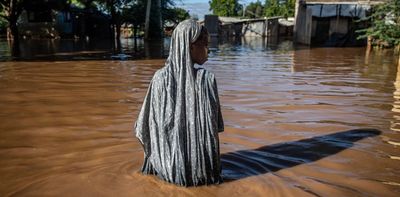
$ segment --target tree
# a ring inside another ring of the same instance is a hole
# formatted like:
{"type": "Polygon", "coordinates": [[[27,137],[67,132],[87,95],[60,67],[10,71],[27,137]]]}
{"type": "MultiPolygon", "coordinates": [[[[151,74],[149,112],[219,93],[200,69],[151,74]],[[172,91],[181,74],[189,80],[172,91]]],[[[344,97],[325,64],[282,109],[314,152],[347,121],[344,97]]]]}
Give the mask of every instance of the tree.
{"type": "Polygon", "coordinates": [[[145,10],[146,10],[146,2],[142,0],[140,1],[136,1],[132,4],[122,10],[122,22],[124,23],[128,23],[133,25],[133,33],[135,38],[137,37],[137,33],[139,28],[145,23],[146,12],[142,11],[145,10]]]}
{"type": "Polygon", "coordinates": [[[295,4],[296,0],[286,0],[286,1],[283,5],[283,16],[286,17],[294,17],[295,11],[295,4]]]}
{"type": "Polygon", "coordinates": [[[107,10],[110,13],[111,17],[111,26],[113,31],[111,32],[115,33],[114,37],[118,40],[120,39],[121,27],[121,13],[123,5],[126,2],[123,0],[106,0],[105,3],[107,10]]]}
{"type": "Polygon", "coordinates": [[[258,18],[263,16],[264,8],[264,7],[260,1],[258,0],[256,1],[258,2],[253,2],[248,5],[245,9],[245,13],[244,16],[248,18],[258,18]]]}
{"type": "Polygon", "coordinates": [[[0,34],[6,34],[8,25],[8,23],[4,18],[0,17],[0,34]]]}
{"type": "Polygon", "coordinates": [[[211,0],[210,2],[209,0],[210,10],[214,11],[213,12],[213,14],[220,16],[238,16],[239,11],[243,8],[242,7],[238,2],[237,0],[211,0]]]}
{"type": "Polygon", "coordinates": [[[6,20],[8,24],[8,27],[10,31],[11,35],[8,34],[8,39],[12,39],[17,42],[18,42],[18,35],[17,20],[21,13],[23,8],[24,0],[0,0],[0,17],[6,20]]]}
{"type": "Polygon", "coordinates": [[[145,25],[145,39],[148,39],[149,37],[149,30],[150,20],[150,16],[152,0],[147,0],[146,12],[145,25]]]}
{"type": "Polygon", "coordinates": [[[190,18],[189,12],[184,9],[180,8],[168,8],[164,11],[163,18],[165,20],[167,20],[172,21],[177,24],[182,21],[186,19],[190,18]]]}
{"type": "Polygon", "coordinates": [[[91,35],[92,30],[89,22],[90,14],[89,14],[91,9],[95,10],[96,9],[97,9],[95,4],[96,0],[69,0],[69,6],[73,5],[77,7],[82,8],[84,9],[83,16],[83,26],[81,26],[82,30],[78,33],[81,34],[78,36],[87,36],[91,35]]]}
{"type": "Polygon", "coordinates": [[[98,8],[111,16],[110,22],[111,26],[112,34],[112,40],[116,40],[117,46],[117,50],[118,52],[121,48],[120,37],[121,33],[122,17],[122,12],[125,8],[131,4],[132,4],[132,0],[96,0],[96,3],[98,8]]]}
{"type": "Polygon", "coordinates": [[[266,0],[265,6],[265,10],[264,12],[266,17],[281,16],[282,16],[283,12],[282,8],[279,3],[279,0],[266,0]]]}
{"type": "Polygon", "coordinates": [[[163,22],[162,15],[162,11],[164,6],[164,2],[161,2],[161,0],[147,0],[152,2],[148,5],[149,7],[151,3],[151,8],[147,8],[146,19],[145,39],[158,39],[162,37],[163,36],[162,31],[163,27],[162,20],[163,22]]]}
{"type": "Polygon", "coordinates": [[[81,8],[88,9],[92,7],[94,7],[94,2],[97,0],[69,0],[69,3],[76,6],[81,8]]]}
{"type": "Polygon", "coordinates": [[[368,21],[371,23],[371,27],[364,29],[356,31],[361,34],[357,39],[364,39],[368,37],[371,37],[373,41],[373,44],[377,45],[381,47],[391,47],[400,45],[400,1],[396,0],[388,0],[386,3],[380,4],[373,8],[373,11],[371,15],[365,19],[360,21],[368,21]]]}
{"type": "Polygon", "coordinates": [[[163,24],[164,18],[169,7],[173,6],[174,5],[173,0],[147,0],[149,6],[150,4],[151,8],[149,9],[148,5],[146,11],[150,9],[150,13],[148,17],[146,14],[146,22],[145,26],[149,27],[145,29],[145,38],[150,39],[158,39],[162,37],[163,35],[163,24]]]}
{"type": "Polygon", "coordinates": [[[133,24],[134,28],[134,33],[136,37],[136,32],[139,26],[144,26],[145,33],[145,39],[157,39],[162,37],[162,25],[164,20],[171,20],[175,21],[184,16],[184,13],[180,10],[176,8],[171,8],[174,4],[172,0],[135,0],[128,4],[126,4],[122,10],[122,22],[133,24]],[[146,36],[147,31],[147,38],[146,36]]]}
{"type": "Polygon", "coordinates": [[[267,17],[281,16],[286,17],[290,17],[294,16],[295,2],[295,0],[287,0],[283,1],[275,0],[266,0],[265,5],[264,15],[267,17]]]}

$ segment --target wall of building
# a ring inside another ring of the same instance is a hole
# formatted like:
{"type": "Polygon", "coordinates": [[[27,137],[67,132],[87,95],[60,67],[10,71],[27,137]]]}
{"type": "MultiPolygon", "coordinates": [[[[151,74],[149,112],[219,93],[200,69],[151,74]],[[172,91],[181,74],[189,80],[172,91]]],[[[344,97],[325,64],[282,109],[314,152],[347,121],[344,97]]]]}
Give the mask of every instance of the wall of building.
{"type": "Polygon", "coordinates": [[[297,16],[295,20],[295,29],[294,31],[295,35],[295,39],[297,43],[309,45],[311,44],[312,27],[312,14],[311,9],[307,8],[307,6],[303,5],[299,5],[298,7],[297,16]]]}
{"type": "MultiPolygon", "coordinates": [[[[18,27],[20,35],[24,37],[31,37],[50,38],[54,38],[59,36],[58,32],[55,27],[56,26],[56,22],[53,18],[48,22],[38,22],[40,21],[31,22],[30,20],[34,19],[33,18],[29,19],[28,13],[25,9],[21,14],[18,20],[18,27]]],[[[58,13],[53,13],[51,14],[55,15],[58,13]]]]}
{"type": "Polygon", "coordinates": [[[204,22],[204,24],[208,31],[211,37],[212,36],[218,36],[219,32],[218,33],[219,23],[218,16],[214,15],[205,15],[204,22]]]}
{"type": "Polygon", "coordinates": [[[243,36],[246,37],[261,37],[278,36],[279,32],[279,17],[270,18],[266,19],[241,19],[226,17],[221,17],[210,15],[205,16],[204,24],[208,30],[211,37],[216,36],[223,38],[227,38],[234,37],[238,38],[243,36]]]}
{"type": "Polygon", "coordinates": [[[242,35],[245,36],[258,37],[262,37],[266,36],[267,32],[266,34],[267,28],[266,21],[256,21],[254,22],[247,22],[243,23],[242,31],[242,35]]]}
{"type": "Polygon", "coordinates": [[[329,34],[332,35],[333,33],[337,33],[344,34],[348,33],[348,23],[349,19],[347,18],[335,17],[337,18],[331,18],[330,21],[330,25],[329,34]]]}
{"type": "Polygon", "coordinates": [[[365,19],[371,9],[372,5],[384,2],[386,0],[368,0],[364,1],[354,0],[297,0],[296,3],[295,23],[294,32],[295,42],[308,45],[315,44],[322,44],[325,40],[329,46],[351,46],[351,44],[359,45],[361,42],[356,40],[355,30],[362,28],[354,24],[351,20],[365,19]]]}
{"type": "Polygon", "coordinates": [[[21,14],[18,20],[18,25],[19,31],[21,36],[29,38],[29,37],[36,38],[57,38],[59,37],[64,38],[81,37],[84,35],[95,38],[107,38],[111,36],[110,28],[110,24],[109,19],[105,16],[99,13],[84,13],[83,10],[78,10],[74,9],[69,11],[59,11],[51,10],[51,14],[47,20],[48,21],[34,20],[34,13],[24,10],[21,14]]]}

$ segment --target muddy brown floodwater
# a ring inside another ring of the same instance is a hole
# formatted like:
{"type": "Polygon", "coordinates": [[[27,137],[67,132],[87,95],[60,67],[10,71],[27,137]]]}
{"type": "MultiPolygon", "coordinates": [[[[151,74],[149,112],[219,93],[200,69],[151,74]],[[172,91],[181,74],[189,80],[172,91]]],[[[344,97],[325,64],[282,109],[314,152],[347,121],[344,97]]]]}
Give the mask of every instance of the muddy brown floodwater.
{"type": "Polygon", "coordinates": [[[244,42],[240,45],[224,44],[212,52],[205,67],[216,74],[225,123],[225,131],[220,136],[224,182],[219,185],[185,188],[166,183],[152,176],[143,176],[139,172],[143,159],[142,148],[133,134],[132,129],[149,82],[154,72],[163,65],[164,60],[108,61],[0,62],[0,196],[230,196],[400,196],[400,72],[397,68],[396,58],[391,52],[373,53],[366,59],[364,48],[334,48],[292,49],[287,42],[272,48],[244,42]]]}

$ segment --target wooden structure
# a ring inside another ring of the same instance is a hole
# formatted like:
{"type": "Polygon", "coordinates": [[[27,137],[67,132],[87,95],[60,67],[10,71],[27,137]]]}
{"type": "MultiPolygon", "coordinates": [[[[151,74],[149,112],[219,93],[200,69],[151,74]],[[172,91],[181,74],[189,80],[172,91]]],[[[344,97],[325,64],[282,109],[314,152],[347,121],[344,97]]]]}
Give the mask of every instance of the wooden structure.
{"type": "Polygon", "coordinates": [[[360,41],[356,39],[357,36],[355,32],[356,30],[366,28],[368,24],[364,23],[355,23],[354,20],[365,18],[373,5],[382,3],[386,0],[306,0],[297,0],[295,8],[294,41],[297,43],[308,45],[339,46],[348,46],[365,45],[367,41],[360,41]]]}

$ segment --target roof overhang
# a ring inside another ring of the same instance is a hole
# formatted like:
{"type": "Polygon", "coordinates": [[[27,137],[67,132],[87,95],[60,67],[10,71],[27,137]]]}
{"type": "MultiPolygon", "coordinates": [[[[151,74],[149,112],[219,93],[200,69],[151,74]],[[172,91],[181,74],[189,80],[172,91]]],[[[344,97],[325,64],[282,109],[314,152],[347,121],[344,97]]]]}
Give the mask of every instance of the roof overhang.
{"type": "Polygon", "coordinates": [[[364,1],[353,1],[349,0],[345,1],[338,0],[334,1],[324,0],[304,0],[300,3],[305,4],[325,4],[329,5],[342,4],[350,4],[367,5],[373,5],[380,4],[385,2],[384,0],[380,0],[364,1]]]}

